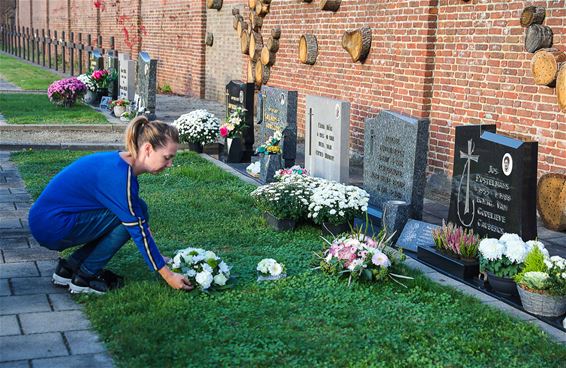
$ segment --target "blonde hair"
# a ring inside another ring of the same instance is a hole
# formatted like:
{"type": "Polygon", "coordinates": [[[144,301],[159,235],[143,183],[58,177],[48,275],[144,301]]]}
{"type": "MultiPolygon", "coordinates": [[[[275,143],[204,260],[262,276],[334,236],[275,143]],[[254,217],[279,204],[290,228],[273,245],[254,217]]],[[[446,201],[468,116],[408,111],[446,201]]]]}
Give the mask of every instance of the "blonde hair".
{"type": "Polygon", "coordinates": [[[176,127],[160,121],[150,121],[144,116],[138,116],[131,121],[128,125],[125,132],[125,145],[128,152],[133,158],[137,157],[140,148],[144,143],[149,142],[153,149],[163,147],[170,141],[175,143],[179,143],[179,135],[176,127]]]}

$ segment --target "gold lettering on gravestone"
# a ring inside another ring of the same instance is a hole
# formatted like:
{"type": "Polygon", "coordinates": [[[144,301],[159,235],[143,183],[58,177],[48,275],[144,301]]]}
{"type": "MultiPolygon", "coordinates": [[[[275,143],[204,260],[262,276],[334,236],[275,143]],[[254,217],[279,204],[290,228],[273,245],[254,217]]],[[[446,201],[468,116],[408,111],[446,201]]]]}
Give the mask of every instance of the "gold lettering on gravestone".
{"type": "Polygon", "coordinates": [[[238,106],[234,104],[230,103],[229,102],[228,107],[230,110],[235,110],[238,106]]]}

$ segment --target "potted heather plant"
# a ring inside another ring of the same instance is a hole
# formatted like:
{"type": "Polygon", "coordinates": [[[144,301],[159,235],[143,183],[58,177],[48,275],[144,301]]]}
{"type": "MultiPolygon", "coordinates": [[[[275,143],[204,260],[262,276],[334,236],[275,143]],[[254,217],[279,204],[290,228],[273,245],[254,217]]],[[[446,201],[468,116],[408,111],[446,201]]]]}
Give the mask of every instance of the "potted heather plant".
{"type": "Polygon", "coordinates": [[[473,230],[468,230],[450,223],[446,224],[443,220],[442,227],[433,230],[432,235],[435,243],[435,247],[417,247],[417,258],[450,274],[461,279],[476,277],[479,273],[478,249],[480,240],[478,236],[473,233],[473,230]]]}
{"type": "Polygon", "coordinates": [[[523,271],[514,277],[523,307],[526,311],[541,316],[552,317],[563,316],[566,312],[566,260],[558,256],[549,257],[548,253],[543,244],[537,241],[525,258],[523,271]]]}

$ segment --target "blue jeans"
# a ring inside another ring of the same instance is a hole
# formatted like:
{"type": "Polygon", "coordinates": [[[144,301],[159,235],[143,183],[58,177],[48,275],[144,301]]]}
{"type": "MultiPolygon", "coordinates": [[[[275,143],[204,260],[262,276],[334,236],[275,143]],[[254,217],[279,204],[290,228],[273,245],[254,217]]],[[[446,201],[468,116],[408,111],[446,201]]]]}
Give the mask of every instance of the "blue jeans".
{"type": "MultiPolygon", "coordinates": [[[[75,224],[69,235],[62,239],[60,243],[51,249],[60,251],[77,245],[84,244],[71,255],[68,260],[69,265],[75,269],[80,269],[84,273],[88,275],[93,275],[101,271],[119,249],[130,239],[130,235],[127,229],[115,215],[108,209],[97,210],[79,213],[75,224]]],[[[147,222],[149,219],[147,206],[144,201],[140,200],[144,216],[147,222]]]]}

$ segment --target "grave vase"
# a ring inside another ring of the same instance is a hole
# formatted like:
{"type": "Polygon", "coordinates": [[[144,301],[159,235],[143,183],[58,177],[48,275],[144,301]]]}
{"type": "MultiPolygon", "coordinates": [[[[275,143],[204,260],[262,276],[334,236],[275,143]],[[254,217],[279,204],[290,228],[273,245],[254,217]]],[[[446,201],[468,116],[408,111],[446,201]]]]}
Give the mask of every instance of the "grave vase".
{"type": "Polygon", "coordinates": [[[337,236],[340,234],[350,232],[353,221],[349,222],[348,220],[347,222],[341,223],[336,225],[329,222],[323,222],[321,226],[322,227],[321,232],[322,234],[326,235],[330,235],[337,236]]]}
{"type": "Polygon", "coordinates": [[[238,163],[242,162],[243,155],[244,151],[244,147],[243,145],[242,138],[239,137],[235,138],[226,138],[226,163],[238,163]]]}
{"type": "Polygon", "coordinates": [[[510,297],[511,296],[515,296],[518,294],[517,289],[516,283],[515,283],[514,279],[510,278],[500,277],[488,271],[487,270],[488,281],[492,288],[494,292],[501,295],[510,297]]]}
{"type": "Polygon", "coordinates": [[[198,143],[188,142],[188,144],[189,150],[198,153],[202,153],[203,151],[203,145],[198,143]]]}
{"type": "Polygon", "coordinates": [[[115,116],[115,117],[119,118],[125,111],[126,113],[126,107],[124,106],[118,106],[118,105],[113,107],[113,112],[115,116]]]}
{"type": "Polygon", "coordinates": [[[83,100],[86,104],[95,105],[97,97],[97,93],[95,91],[87,90],[86,94],[84,95],[83,100]]]}
{"type": "Polygon", "coordinates": [[[275,172],[283,168],[282,158],[280,154],[264,154],[260,159],[260,180],[264,183],[269,183],[275,181],[274,176],[275,172]]]}

